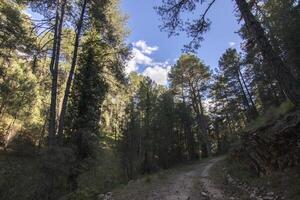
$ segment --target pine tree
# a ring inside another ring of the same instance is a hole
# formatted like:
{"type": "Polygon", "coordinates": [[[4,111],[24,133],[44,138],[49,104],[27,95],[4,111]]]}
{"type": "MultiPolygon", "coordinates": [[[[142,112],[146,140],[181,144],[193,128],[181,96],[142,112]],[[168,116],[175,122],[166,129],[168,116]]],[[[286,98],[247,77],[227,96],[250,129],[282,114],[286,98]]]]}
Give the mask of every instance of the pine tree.
{"type": "Polygon", "coordinates": [[[96,43],[95,44],[93,34],[84,44],[82,53],[80,55],[79,65],[72,91],[71,101],[71,105],[69,109],[69,117],[70,121],[67,129],[69,134],[76,138],[77,149],[80,157],[85,158],[93,155],[93,143],[97,143],[97,139],[94,138],[100,135],[100,131],[101,107],[108,89],[104,78],[103,71],[104,67],[101,61],[102,47],[96,43]]]}
{"type": "Polygon", "coordinates": [[[192,55],[182,55],[179,59],[177,63],[172,69],[170,75],[170,79],[172,86],[176,91],[178,93],[182,95],[185,100],[183,101],[188,101],[192,107],[195,114],[199,132],[198,133],[198,142],[201,142],[203,155],[205,157],[210,155],[210,143],[208,135],[207,117],[206,119],[203,103],[207,89],[208,89],[208,84],[210,77],[210,72],[207,66],[202,63],[196,56],[192,55]]]}

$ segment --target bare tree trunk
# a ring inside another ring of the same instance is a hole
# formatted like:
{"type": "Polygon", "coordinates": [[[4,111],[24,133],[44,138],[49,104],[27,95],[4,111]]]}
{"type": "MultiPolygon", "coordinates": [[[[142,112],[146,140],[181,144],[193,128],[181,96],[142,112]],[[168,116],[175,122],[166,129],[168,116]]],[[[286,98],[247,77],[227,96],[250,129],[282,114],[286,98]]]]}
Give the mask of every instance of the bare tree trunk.
{"type": "Polygon", "coordinates": [[[4,98],[2,102],[1,101],[0,112],[0,118],[3,116],[6,110],[6,102],[4,98]]]}
{"type": "Polygon", "coordinates": [[[45,135],[45,131],[47,124],[47,119],[46,121],[48,114],[47,112],[46,118],[40,132],[40,136],[38,142],[38,149],[40,149],[42,145],[43,139],[45,135]]]}
{"type": "Polygon", "coordinates": [[[252,14],[248,4],[246,0],[235,0],[243,18],[245,22],[246,26],[255,39],[258,46],[264,58],[269,64],[272,70],[273,75],[276,79],[287,97],[298,107],[300,106],[300,90],[299,84],[295,77],[292,74],[289,68],[285,64],[280,57],[275,51],[268,40],[264,31],[260,23],[256,20],[254,15],[252,14]]]}
{"type": "Polygon", "coordinates": [[[241,79],[239,75],[238,70],[236,72],[236,77],[238,81],[240,87],[243,97],[244,103],[248,109],[246,110],[251,111],[251,107],[248,101],[248,99],[244,90],[243,85],[241,81],[241,79]]]}
{"type": "Polygon", "coordinates": [[[204,134],[205,146],[207,152],[207,156],[210,157],[211,155],[211,142],[209,138],[209,130],[208,123],[205,117],[203,103],[202,105],[202,100],[199,90],[198,93],[198,100],[200,109],[201,117],[201,122],[203,129],[204,134]]]}
{"type": "Polygon", "coordinates": [[[257,112],[256,106],[255,104],[252,97],[246,84],[246,82],[243,76],[243,74],[242,74],[240,69],[238,70],[239,72],[239,74],[241,78],[243,84],[245,88],[246,92],[248,95],[250,101],[252,105],[252,108],[256,114],[257,112]]]}
{"type": "MultiPolygon", "coordinates": [[[[52,75],[51,98],[49,114],[50,114],[49,119],[49,131],[48,146],[52,146],[56,144],[55,136],[56,132],[56,115],[57,93],[58,69],[60,53],[60,49],[62,32],[63,23],[65,10],[66,0],[62,0],[61,5],[60,12],[57,11],[57,13],[55,25],[55,33],[57,33],[53,36],[56,38],[53,45],[53,50],[50,68],[52,75]]],[[[59,9],[59,7],[56,8],[59,9]]]]}
{"type": "Polygon", "coordinates": [[[79,20],[78,19],[76,38],[75,36],[75,41],[72,60],[71,67],[67,81],[61,110],[59,122],[58,132],[58,136],[61,138],[63,134],[64,126],[64,121],[67,108],[68,98],[70,93],[72,82],[72,81],[74,78],[74,74],[77,60],[78,50],[80,39],[82,29],[83,25],[84,16],[87,3],[87,0],[84,0],[79,20]]]}
{"type": "MultiPolygon", "coordinates": [[[[56,116],[55,109],[52,113],[53,108],[55,108],[55,104],[52,102],[55,101],[56,103],[56,97],[55,99],[51,93],[51,99],[49,111],[49,119],[48,140],[48,144],[51,145],[54,143],[55,133],[55,120],[56,116]]],[[[55,22],[54,29],[53,44],[52,51],[52,55],[50,63],[49,69],[51,73],[52,83],[53,84],[54,69],[55,58],[56,54],[57,46],[57,39],[58,29],[59,19],[59,15],[58,0],[57,2],[57,6],[55,22]]],[[[52,87],[51,89],[53,89],[53,85],[51,87],[52,87]]],[[[53,92],[52,90],[50,91],[53,92]]]]}
{"type": "MultiPolygon", "coordinates": [[[[196,93],[199,93],[190,82],[189,84],[190,88],[192,97],[192,105],[194,110],[196,114],[197,120],[198,125],[201,130],[201,135],[203,140],[202,149],[203,149],[207,152],[204,153],[204,157],[210,156],[211,151],[210,146],[210,142],[208,136],[208,131],[204,117],[203,108],[200,96],[201,95],[196,93]],[[208,155],[205,155],[206,154],[208,155]]],[[[198,139],[200,142],[200,134],[198,134],[198,139]]]]}

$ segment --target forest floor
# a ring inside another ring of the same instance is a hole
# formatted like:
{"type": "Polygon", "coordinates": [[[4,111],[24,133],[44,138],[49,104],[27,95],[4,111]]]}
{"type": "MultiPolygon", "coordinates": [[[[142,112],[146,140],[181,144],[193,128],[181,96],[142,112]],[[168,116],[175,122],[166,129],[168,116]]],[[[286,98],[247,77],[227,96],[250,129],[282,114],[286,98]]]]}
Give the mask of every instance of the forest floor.
{"type": "Polygon", "coordinates": [[[210,172],[211,168],[218,162],[224,159],[226,157],[219,157],[204,160],[203,161],[185,166],[182,166],[175,169],[168,170],[149,176],[143,178],[135,181],[129,182],[129,184],[123,187],[113,191],[113,199],[117,200],[164,200],[216,200],[227,199],[219,188],[215,186],[211,179],[210,172]]]}

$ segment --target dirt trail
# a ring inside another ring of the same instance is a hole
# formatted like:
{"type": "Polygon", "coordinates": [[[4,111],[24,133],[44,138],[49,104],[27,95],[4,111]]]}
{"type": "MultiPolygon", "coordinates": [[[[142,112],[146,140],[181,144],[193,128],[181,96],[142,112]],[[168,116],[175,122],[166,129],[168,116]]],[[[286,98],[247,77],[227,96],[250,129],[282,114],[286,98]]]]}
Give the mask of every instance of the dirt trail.
{"type": "Polygon", "coordinates": [[[223,195],[221,191],[213,185],[209,178],[209,172],[212,166],[219,161],[223,160],[223,157],[218,157],[196,164],[190,166],[186,169],[182,169],[174,171],[170,174],[166,175],[166,177],[158,177],[151,179],[151,183],[141,180],[131,183],[127,186],[121,190],[114,192],[114,200],[130,200],[128,199],[137,200],[216,200],[223,199],[223,195]]]}

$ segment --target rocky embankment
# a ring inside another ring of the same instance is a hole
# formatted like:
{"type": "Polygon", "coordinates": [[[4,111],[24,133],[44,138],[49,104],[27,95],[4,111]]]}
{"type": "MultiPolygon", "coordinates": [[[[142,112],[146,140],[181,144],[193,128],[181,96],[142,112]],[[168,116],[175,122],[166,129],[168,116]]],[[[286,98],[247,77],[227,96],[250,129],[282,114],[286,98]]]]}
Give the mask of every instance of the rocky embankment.
{"type": "Polygon", "coordinates": [[[236,159],[243,159],[247,161],[251,167],[259,175],[269,175],[276,171],[283,171],[288,168],[299,167],[300,163],[300,112],[292,112],[280,117],[276,120],[269,122],[263,126],[246,132],[243,134],[242,143],[239,148],[233,152],[232,156],[236,159]]]}

